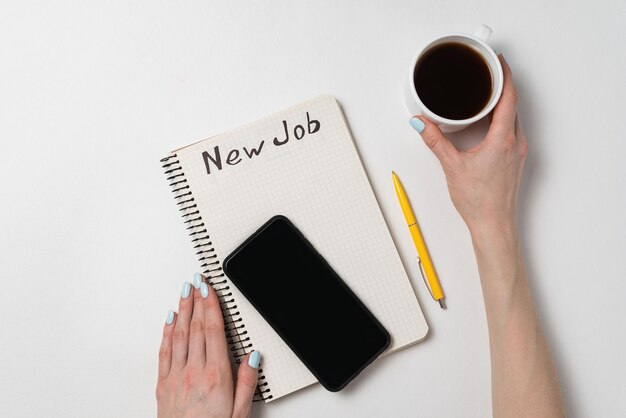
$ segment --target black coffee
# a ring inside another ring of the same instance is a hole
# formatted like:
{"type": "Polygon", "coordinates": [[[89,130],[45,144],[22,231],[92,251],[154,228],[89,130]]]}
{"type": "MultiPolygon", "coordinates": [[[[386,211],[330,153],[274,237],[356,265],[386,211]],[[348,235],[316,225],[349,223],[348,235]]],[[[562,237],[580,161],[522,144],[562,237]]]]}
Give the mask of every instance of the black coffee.
{"type": "Polygon", "coordinates": [[[492,80],[490,68],[482,56],[475,49],[460,43],[450,42],[438,45],[429,50],[419,59],[414,72],[414,83],[418,95],[425,106],[434,113],[444,118],[458,120],[470,118],[481,112],[487,104],[492,94],[492,80]]]}

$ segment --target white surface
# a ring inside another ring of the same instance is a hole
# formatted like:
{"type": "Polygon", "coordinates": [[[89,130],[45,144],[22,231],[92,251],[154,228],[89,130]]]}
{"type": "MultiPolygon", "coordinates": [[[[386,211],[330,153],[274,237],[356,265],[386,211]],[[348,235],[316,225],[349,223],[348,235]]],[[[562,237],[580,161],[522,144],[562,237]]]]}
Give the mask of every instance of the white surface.
{"type": "MultiPolygon", "coordinates": [[[[510,2],[412,1],[398,2],[260,2],[125,2],[1,2],[0,11],[0,138],[3,154],[1,167],[0,330],[0,417],[147,417],[155,415],[154,386],[161,328],[168,309],[176,304],[181,283],[198,268],[157,161],[167,150],[236,126],[322,92],[333,94],[341,101],[371,179],[431,327],[428,340],[376,363],[345,391],[334,395],[317,386],[268,405],[255,405],[256,417],[380,416],[483,417],[491,414],[487,328],[469,236],[449,200],[440,166],[408,125],[401,93],[404,74],[419,41],[452,30],[470,31],[481,21],[493,27],[492,44],[507,54],[521,93],[521,112],[531,147],[522,196],[521,221],[531,283],[558,366],[571,416],[626,416],[624,344],[626,237],[625,95],[626,53],[623,46],[626,5],[623,1],[546,3],[538,0],[510,2]],[[443,311],[428,298],[415,266],[415,255],[394,195],[389,171],[397,170],[410,194],[448,297],[449,310],[443,311]]],[[[480,128],[454,136],[461,139],[479,135],[480,128]]]]}

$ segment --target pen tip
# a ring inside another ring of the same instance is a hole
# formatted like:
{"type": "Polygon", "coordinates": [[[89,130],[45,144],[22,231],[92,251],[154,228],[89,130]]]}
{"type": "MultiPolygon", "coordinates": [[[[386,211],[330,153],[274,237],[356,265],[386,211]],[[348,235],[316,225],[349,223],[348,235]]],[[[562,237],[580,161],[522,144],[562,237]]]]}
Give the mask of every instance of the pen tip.
{"type": "Polygon", "coordinates": [[[438,300],[440,306],[442,309],[446,309],[446,306],[443,299],[444,298],[440,299],[439,298],[439,302],[438,300]]]}

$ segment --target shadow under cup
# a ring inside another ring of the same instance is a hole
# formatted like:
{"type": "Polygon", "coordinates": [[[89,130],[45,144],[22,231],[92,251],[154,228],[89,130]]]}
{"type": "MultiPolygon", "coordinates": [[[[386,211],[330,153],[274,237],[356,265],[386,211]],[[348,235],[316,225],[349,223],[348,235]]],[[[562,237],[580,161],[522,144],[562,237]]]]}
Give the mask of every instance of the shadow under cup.
{"type": "Polygon", "coordinates": [[[443,132],[458,131],[483,118],[494,108],[501,95],[503,84],[502,68],[496,54],[483,40],[468,34],[451,34],[437,39],[426,45],[417,56],[413,63],[405,92],[407,106],[412,115],[421,114],[439,125],[443,132]],[[461,98],[457,95],[458,100],[470,100],[466,103],[457,103],[447,106],[445,100],[454,100],[456,88],[470,98],[461,98]],[[463,112],[463,106],[468,105],[475,98],[474,110],[469,107],[463,112]],[[429,81],[428,85],[415,86],[420,79],[429,81]],[[485,66],[490,73],[487,77],[485,66]],[[423,93],[423,101],[418,92],[423,93]],[[426,103],[432,103],[430,108],[426,103]]]}

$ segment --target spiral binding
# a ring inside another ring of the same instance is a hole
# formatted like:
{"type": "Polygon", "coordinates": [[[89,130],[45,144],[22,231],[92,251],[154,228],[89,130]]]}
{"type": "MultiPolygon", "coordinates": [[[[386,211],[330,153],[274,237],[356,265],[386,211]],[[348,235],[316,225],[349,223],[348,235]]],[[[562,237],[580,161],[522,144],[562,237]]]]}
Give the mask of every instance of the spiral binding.
{"type": "MultiPolygon", "coordinates": [[[[179,160],[176,153],[160,160],[167,180],[181,212],[192,243],[198,257],[204,275],[217,294],[224,319],[225,332],[229,349],[237,364],[241,363],[241,358],[253,350],[253,346],[247,333],[230,288],[228,280],[222,270],[221,264],[215,251],[193,196],[179,160]]],[[[271,391],[263,373],[263,369],[259,369],[258,382],[253,401],[266,401],[272,399],[271,391]]]]}

